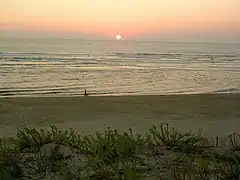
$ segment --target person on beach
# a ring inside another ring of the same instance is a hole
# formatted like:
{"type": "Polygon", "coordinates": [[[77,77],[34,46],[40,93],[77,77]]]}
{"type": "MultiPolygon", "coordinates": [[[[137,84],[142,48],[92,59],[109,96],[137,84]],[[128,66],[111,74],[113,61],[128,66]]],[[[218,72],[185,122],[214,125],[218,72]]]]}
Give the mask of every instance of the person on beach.
{"type": "Polygon", "coordinates": [[[85,88],[84,96],[88,96],[88,94],[85,88]]]}

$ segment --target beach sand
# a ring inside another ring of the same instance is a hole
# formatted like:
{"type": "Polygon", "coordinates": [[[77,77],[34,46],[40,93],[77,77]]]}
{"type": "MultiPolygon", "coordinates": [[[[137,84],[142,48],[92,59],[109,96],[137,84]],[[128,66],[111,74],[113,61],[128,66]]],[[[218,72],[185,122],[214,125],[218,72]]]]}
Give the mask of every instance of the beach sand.
{"type": "Polygon", "coordinates": [[[102,130],[108,126],[125,131],[130,127],[136,132],[145,132],[153,125],[157,123],[168,123],[182,131],[186,131],[190,130],[197,131],[200,127],[204,133],[212,136],[221,135],[225,136],[233,132],[239,132],[240,126],[240,94],[202,94],[200,95],[183,95],[159,96],[155,95],[147,96],[107,96],[51,97],[16,97],[0,98],[0,136],[11,136],[16,134],[17,127],[25,124],[29,127],[46,128],[51,124],[53,124],[60,128],[65,129],[70,127],[75,129],[80,133],[93,133],[97,130],[102,130]]]}

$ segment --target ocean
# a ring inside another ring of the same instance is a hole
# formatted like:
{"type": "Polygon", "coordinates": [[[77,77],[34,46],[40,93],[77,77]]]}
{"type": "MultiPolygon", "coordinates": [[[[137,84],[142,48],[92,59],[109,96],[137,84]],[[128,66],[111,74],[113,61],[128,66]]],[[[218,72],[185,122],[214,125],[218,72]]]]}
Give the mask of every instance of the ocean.
{"type": "Polygon", "coordinates": [[[128,41],[122,40],[118,41],[88,40],[75,39],[19,38],[2,38],[0,41],[0,97],[13,96],[71,96],[82,95],[85,88],[90,95],[132,95],[157,94],[161,95],[174,94],[223,93],[230,92],[235,93],[240,92],[240,44],[195,43],[183,42],[138,41],[128,41]]]}

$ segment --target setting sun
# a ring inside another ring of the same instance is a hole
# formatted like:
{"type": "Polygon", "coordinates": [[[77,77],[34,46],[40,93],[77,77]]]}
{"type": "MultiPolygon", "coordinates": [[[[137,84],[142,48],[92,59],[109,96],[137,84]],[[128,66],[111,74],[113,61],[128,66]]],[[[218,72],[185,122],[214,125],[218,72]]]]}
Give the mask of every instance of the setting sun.
{"type": "Polygon", "coordinates": [[[119,35],[116,35],[116,39],[119,40],[122,38],[121,35],[117,34],[119,35]]]}

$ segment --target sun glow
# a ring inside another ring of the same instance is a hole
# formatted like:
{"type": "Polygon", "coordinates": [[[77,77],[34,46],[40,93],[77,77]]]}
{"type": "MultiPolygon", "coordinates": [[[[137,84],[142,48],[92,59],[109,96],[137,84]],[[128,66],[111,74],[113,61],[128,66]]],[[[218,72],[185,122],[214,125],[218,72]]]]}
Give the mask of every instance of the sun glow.
{"type": "Polygon", "coordinates": [[[123,39],[122,38],[122,37],[119,33],[117,36],[116,34],[116,39],[119,40],[123,39]]]}
{"type": "Polygon", "coordinates": [[[233,41],[238,43],[240,35],[240,0],[177,0],[152,0],[148,1],[144,0],[123,0],[119,1],[109,0],[94,1],[84,0],[69,0],[65,1],[53,0],[0,0],[0,35],[3,36],[7,33],[13,36],[20,36],[20,33],[34,33],[36,35],[56,36],[56,35],[76,37],[87,39],[89,38],[108,39],[118,41],[134,39],[159,40],[181,39],[185,41],[191,41],[196,38],[201,40],[203,39],[210,40],[207,36],[226,40],[233,41]]]}

